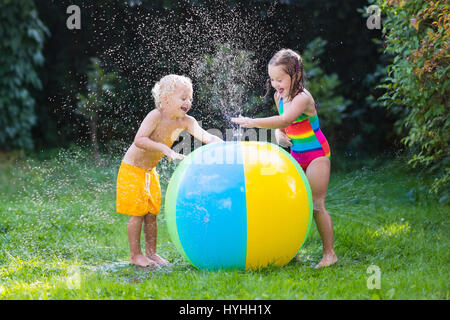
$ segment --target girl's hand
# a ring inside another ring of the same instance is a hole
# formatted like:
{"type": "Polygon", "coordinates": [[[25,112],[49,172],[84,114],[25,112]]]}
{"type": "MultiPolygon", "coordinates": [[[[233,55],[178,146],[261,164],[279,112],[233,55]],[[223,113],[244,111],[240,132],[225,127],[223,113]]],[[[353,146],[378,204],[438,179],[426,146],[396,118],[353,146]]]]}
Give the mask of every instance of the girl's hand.
{"type": "Polygon", "coordinates": [[[290,147],[293,145],[290,138],[283,132],[279,129],[276,129],[275,132],[275,136],[277,143],[281,146],[285,148],[290,147]]]}
{"type": "Polygon", "coordinates": [[[242,127],[246,128],[250,128],[254,127],[253,123],[253,119],[246,117],[240,116],[237,118],[231,118],[231,121],[241,126],[242,127]]]}

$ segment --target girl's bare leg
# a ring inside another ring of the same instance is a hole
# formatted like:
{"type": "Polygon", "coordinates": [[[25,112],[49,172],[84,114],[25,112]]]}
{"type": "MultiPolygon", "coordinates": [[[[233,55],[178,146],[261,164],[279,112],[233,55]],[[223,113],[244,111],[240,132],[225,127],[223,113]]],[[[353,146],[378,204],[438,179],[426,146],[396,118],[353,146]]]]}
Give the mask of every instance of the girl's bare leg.
{"type": "Polygon", "coordinates": [[[144,231],[145,239],[146,255],[149,259],[153,261],[159,265],[168,265],[169,263],[168,261],[162,258],[156,253],[157,237],[157,217],[150,213],[145,216],[144,221],[144,231]]]}
{"type": "Polygon", "coordinates": [[[127,227],[129,243],[130,247],[130,264],[147,267],[147,266],[156,264],[142,254],[140,244],[140,238],[142,226],[143,220],[144,222],[144,217],[140,216],[131,216],[127,227]]]}
{"type": "Polygon", "coordinates": [[[338,259],[334,251],[334,243],[333,225],[331,217],[325,207],[325,199],[327,192],[330,174],[330,160],[326,157],[321,157],[313,160],[308,167],[306,171],[306,175],[311,187],[313,202],[313,213],[316,224],[323,243],[323,256],[321,261],[316,266],[316,268],[326,267],[336,263],[338,259]]]}

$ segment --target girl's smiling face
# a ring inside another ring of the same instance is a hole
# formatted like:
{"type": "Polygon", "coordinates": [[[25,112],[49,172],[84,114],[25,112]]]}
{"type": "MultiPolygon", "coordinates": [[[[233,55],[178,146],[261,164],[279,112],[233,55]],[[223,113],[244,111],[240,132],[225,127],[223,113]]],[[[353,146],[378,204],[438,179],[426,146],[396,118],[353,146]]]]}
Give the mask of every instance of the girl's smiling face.
{"type": "Polygon", "coordinates": [[[268,67],[268,71],[272,87],[276,90],[280,96],[284,98],[289,97],[290,90],[291,86],[291,78],[284,70],[282,66],[283,65],[269,65],[268,67]]]}

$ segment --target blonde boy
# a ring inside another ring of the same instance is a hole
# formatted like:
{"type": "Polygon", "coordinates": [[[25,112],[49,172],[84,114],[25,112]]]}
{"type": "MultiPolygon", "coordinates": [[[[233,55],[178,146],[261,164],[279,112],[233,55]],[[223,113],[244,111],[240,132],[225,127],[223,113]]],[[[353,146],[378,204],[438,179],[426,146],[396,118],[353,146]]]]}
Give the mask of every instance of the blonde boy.
{"type": "Polygon", "coordinates": [[[144,119],[136,135],[133,143],[129,148],[122,161],[117,178],[117,199],[116,206],[119,213],[130,215],[129,223],[127,228],[130,248],[130,264],[141,266],[164,265],[169,263],[156,253],[157,233],[157,216],[160,212],[161,194],[158,175],[156,171],[156,166],[163,157],[167,156],[170,161],[184,158],[184,155],[177,153],[171,149],[172,144],[176,141],[182,131],[186,130],[205,144],[222,141],[222,139],[210,134],[201,128],[196,120],[186,113],[191,109],[193,91],[191,79],[177,75],[166,75],[154,87],[152,91],[156,107],[144,119]],[[145,242],[145,255],[141,253],[140,238],[142,226],[144,230],[145,242]]]}

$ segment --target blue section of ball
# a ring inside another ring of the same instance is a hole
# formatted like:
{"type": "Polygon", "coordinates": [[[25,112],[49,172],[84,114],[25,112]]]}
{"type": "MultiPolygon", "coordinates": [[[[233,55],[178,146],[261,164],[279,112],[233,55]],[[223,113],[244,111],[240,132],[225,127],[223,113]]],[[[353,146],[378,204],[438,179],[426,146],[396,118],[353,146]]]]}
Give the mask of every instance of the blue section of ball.
{"type": "Polygon", "coordinates": [[[199,153],[192,158],[192,162],[186,170],[179,186],[176,207],[176,225],[180,241],[186,255],[194,266],[204,269],[244,269],[246,262],[247,225],[246,198],[244,169],[242,163],[242,155],[238,144],[217,144],[211,152],[207,153],[214,158],[202,158],[205,153],[199,153]],[[219,157],[234,154],[234,160],[227,163],[227,159],[219,157]]]}

